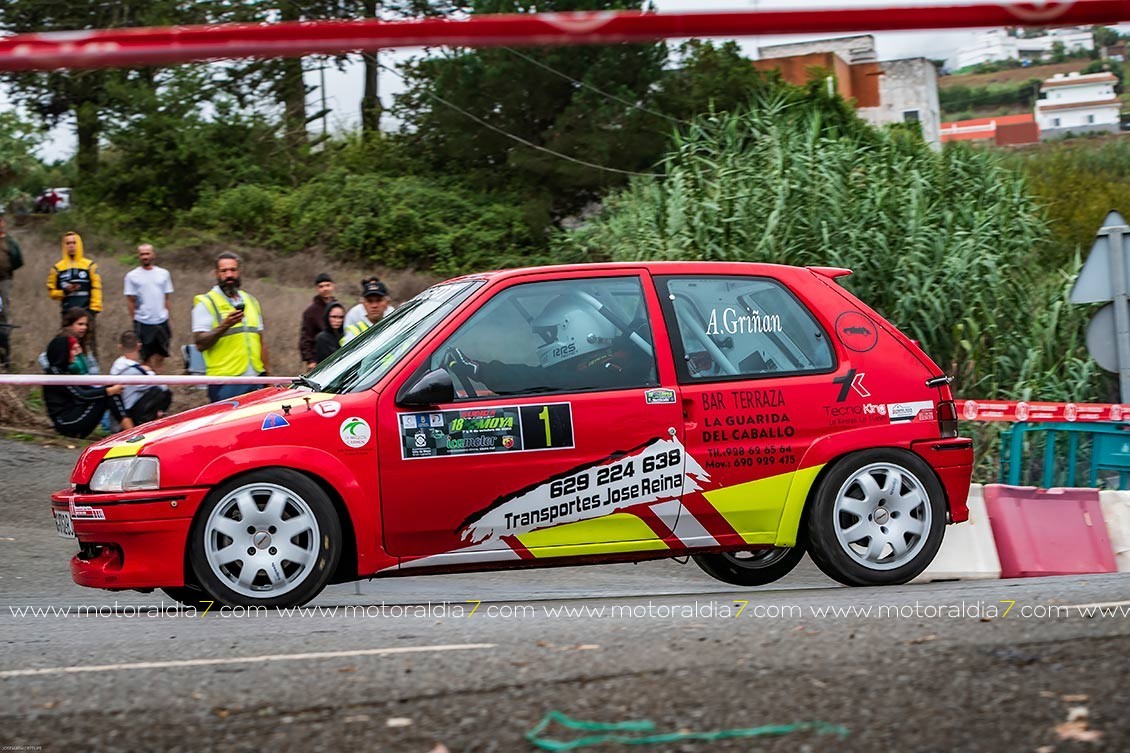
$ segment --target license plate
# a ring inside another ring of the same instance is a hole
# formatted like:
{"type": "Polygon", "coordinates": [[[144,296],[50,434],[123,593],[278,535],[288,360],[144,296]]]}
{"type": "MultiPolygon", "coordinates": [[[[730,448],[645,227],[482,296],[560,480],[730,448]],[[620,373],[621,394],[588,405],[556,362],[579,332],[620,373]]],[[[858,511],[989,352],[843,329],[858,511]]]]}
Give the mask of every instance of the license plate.
{"type": "Polygon", "coordinates": [[[76,536],[73,528],[71,516],[69,511],[54,510],[54,514],[57,533],[60,537],[74,539],[76,536]]]}

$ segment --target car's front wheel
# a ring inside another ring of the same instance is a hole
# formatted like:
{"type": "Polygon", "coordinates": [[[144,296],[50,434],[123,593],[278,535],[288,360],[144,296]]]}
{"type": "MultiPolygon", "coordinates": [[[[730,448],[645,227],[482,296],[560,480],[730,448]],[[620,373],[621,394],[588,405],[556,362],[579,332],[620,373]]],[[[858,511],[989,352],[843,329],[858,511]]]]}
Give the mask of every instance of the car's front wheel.
{"type": "Polygon", "coordinates": [[[935,557],[944,535],[946,513],[943,490],[933,471],[921,458],[903,450],[880,448],[855,453],[840,460],[822,479],[816,489],[807,514],[807,526],[811,558],[826,575],[846,585],[863,586],[906,583],[922,572],[935,557]]]}
{"type": "Polygon", "coordinates": [[[805,548],[799,543],[795,547],[777,547],[744,551],[694,555],[693,560],[704,572],[723,582],[746,587],[764,585],[777,581],[792,571],[804,556],[805,548]]]}
{"type": "Polygon", "coordinates": [[[216,488],[207,498],[197,514],[189,539],[189,560],[197,582],[209,597],[227,605],[276,607],[300,605],[315,597],[323,588],[336,568],[341,548],[341,525],[331,501],[320,487],[304,475],[290,469],[267,469],[240,476],[216,488]]]}

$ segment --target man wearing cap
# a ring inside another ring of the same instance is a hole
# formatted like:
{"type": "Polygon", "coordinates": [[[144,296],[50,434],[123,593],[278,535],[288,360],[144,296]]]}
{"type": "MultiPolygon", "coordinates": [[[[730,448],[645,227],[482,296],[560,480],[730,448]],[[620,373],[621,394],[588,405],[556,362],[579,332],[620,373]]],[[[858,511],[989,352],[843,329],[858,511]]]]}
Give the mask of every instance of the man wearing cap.
{"type": "Polygon", "coordinates": [[[323,272],[317,275],[315,282],[316,293],[311,304],[306,308],[303,314],[300,331],[299,349],[301,358],[307,369],[313,368],[317,363],[315,348],[315,341],[318,334],[324,329],[326,306],[335,300],[335,286],[329,274],[323,272]]]}
{"type": "Polygon", "coordinates": [[[343,345],[361,334],[383,318],[390,308],[388,291],[384,283],[377,280],[371,280],[364,285],[362,292],[364,309],[366,317],[360,321],[346,327],[341,343],[343,345]]]}
{"type": "MultiPolygon", "coordinates": [[[[348,310],[344,322],[343,327],[347,329],[351,326],[369,320],[363,297],[360,302],[348,310]]],[[[362,291],[368,285],[373,282],[381,283],[379,276],[371,275],[362,279],[361,284],[362,291]]],[[[388,303],[387,292],[387,285],[385,288],[386,295],[385,306],[381,317],[386,316],[394,310],[394,307],[388,303]]]]}

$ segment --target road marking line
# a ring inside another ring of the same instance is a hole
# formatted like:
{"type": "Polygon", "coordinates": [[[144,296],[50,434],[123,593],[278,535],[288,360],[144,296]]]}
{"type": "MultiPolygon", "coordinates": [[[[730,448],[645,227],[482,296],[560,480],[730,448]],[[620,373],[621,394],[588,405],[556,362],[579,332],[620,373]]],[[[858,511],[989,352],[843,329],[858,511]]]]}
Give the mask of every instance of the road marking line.
{"type": "Polygon", "coordinates": [[[495,648],[497,644],[452,644],[443,645],[366,649],[350,651],[316,652],[308,653],[205,659],[178,660],[83,666],[54,667],[0,671],[0,678],[148,669],[156,669],[234,664],[243,664],[320,659],[453,651],[495,648]]]}
{"type": "Polygon", "coordinates": [[[1085,604],[1066,605],[1066,609],[1078,609],[1101,608],[1106,608],[1130,605],[1130,601],[1119,601],[1115,602],[1109,602],[1085,604]]]}

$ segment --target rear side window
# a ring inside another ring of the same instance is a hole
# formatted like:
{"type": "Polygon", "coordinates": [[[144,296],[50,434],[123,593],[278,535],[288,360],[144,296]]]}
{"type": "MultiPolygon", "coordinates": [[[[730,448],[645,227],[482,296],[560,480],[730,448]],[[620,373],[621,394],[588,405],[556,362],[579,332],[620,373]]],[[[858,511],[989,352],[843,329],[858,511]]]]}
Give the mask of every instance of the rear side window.
{"type": "Polygon", "coordinates": [[[681,382],[717,381],[833,371],[835,363],[827,335],[812,315],[785,286],[774,280],[762,277],[662,277],[657,280],[681,382]]]}

